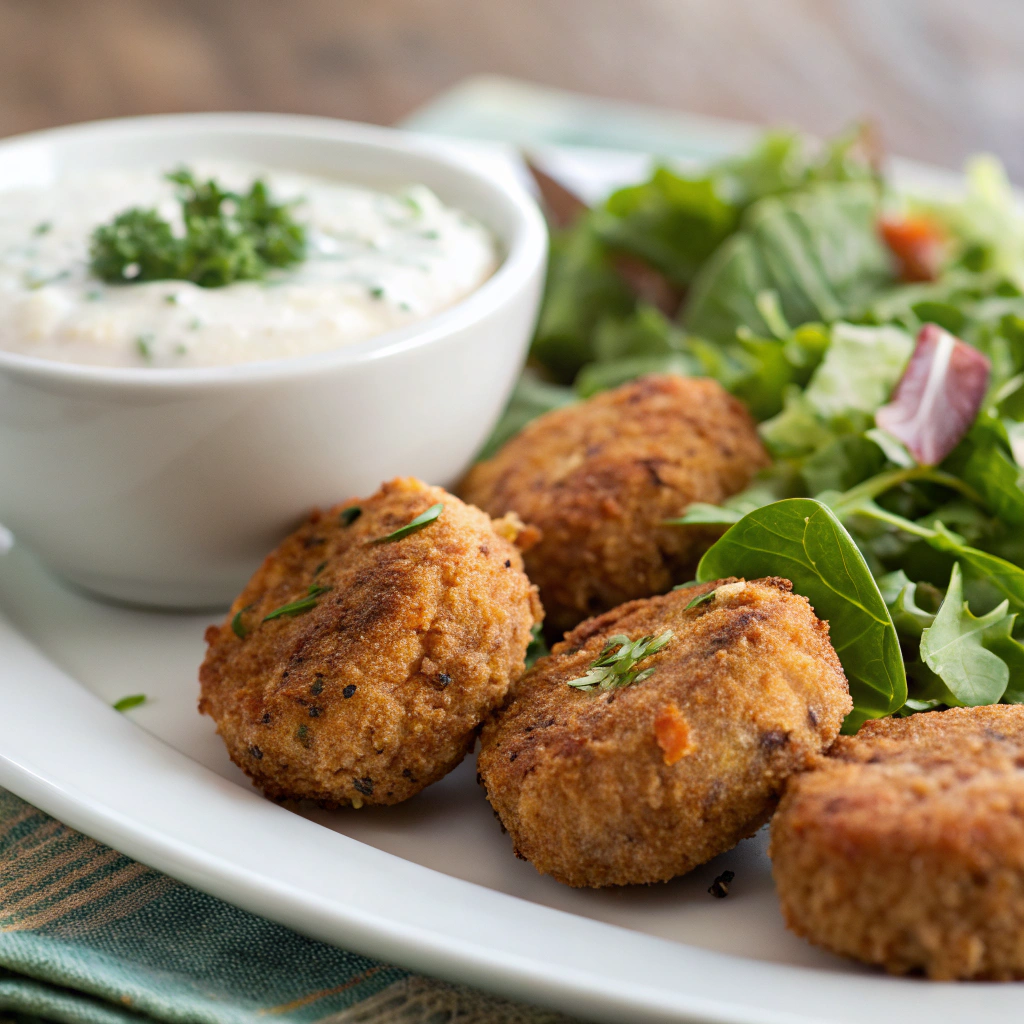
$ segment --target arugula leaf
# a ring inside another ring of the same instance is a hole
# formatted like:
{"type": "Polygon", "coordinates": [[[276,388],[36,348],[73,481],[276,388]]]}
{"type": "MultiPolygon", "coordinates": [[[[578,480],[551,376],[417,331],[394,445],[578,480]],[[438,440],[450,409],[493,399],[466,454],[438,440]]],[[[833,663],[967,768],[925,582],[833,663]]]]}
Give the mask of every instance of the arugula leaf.
{"type": "Polygon", "coordinates": [[[750,512],[783,499],[796,496],[799,491],[793,474],[784,466],[777,465],[762,473],[751,486],[725,500],[718,506],[702,503],[693,503],[688,506],[683,516],[665,521],[665,525],[716,524],[730,525],[737,522],[750,512]]]}
{"type": "Polygon", "coordinates": [[[1008,601],[1002,603],[986,615],[977,618],[971,613],[964,599],[960,566],[954,563],[946,596],[932,624],[923,631],[920,646],[921,656],[926,665],[941,678],[954,697],[966,706],[977,706],[997,703],[1005,692],[1009,679],[1009,668],[1001,658],[987,649],[983,637],[988,629],[1007,639],[1015,616],[1007,615],[1008,601]]]}
{"type": "Polygon", "coordinates": [[[684,314],[684,325],[693,333],[716,340],[729,342],[742,325],[761,336],[772,333],[755,300],[764,291],[776,291],[784,318],[793,325],[813,321],[833,322],[859,309],[892,278],[891,259],[876,231],[880,195],[872,182],[856,181],[816,184],[796,192],[760,200],[747,210],[739,231],[724,242],[695,278],[684,314]]]}
{"type": "Polygon", "coordinates": [[[890,714],[902,707],[907,697],[906,674],[895,629],[885,603],[859,549],[833,512],[819,501],[798,498],[784,500],[753,511],[733,526],[707,551],[698,566],[697,579],[704,582],[731,575],[749,579],[777,575],[791,580],[795,591],[808,598],[819,617],[829,621],[831,640],[848,678],[854,709],[844,724],[844,731],[855,731],[864,720],[890,714]]]}

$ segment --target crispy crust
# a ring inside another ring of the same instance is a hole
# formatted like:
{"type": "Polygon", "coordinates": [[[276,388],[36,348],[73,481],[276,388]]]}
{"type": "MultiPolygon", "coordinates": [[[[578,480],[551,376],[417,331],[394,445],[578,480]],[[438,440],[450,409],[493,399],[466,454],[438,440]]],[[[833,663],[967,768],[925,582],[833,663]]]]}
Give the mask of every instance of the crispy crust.
{"type": "Polygon", "coordinates": [[[828,757],[819,758],[815,770],[792,780],[773,823],[771,846],[774,873],[785,919],[793,931],[831,951],[882,966],[894,974],[922,971],[935,979],[1024,979],[1024,706],[994,706],[932,713],[867,723],[855,737],[839,739],[828,757]]]}
{"type": "Polygon", "coordinates": [[[725,594],[688,610],[686,604],[717,585],[709,584],[627,604],[582,624],[516,683],[508,704],[484,726],[478,770],[489,800],[512,838],[517,855],[531,861],[538,870],[572,886],[602,886],[661,881],[682,874],[752,834],[769,818],[785,779],[831,743],[851,705],[845,676],[829,641],[827,625],[816,618],[805,598],[791,594],[788,580],[766,579],[728,588],[725,594]],[[566,684],[584,674],[612,635],[657,635],[672,628],[675,639],[640,665],[656,669],[650,677],[622,689],[585,693],[566,684]]]}
{"type": "Polygon", "coordinates": [[[746,408],[711,379],[651,374],[576,405],[549,413],[531,423],[492,459],[475,465],[459,488],[463,497],[496,517],[512,511],[541,532],[541,540],[526,556],[527,572],[539,587],[551,628],[562,632],[587,617],[632,599],[650,596],[691,578],[699,556],[721,532],[711,528],[663,526],[665,519],[679,516],[694,501],[717,503],[746,487],[754,473],[769,461],[746,408]]]}
{"type": "Polygon", "coordinates": [[[396,479],[371,496],[314,515],[265,560],[220,625],[207,630],[209,649],[200,671],[200,712],[213,716],[231,757],[270,797],[315,799],[328,806],[401,802],[453,769],[470,749],[483,717],[503,700],[511,681],[522,672],[532,624],[542,616],[535,588],[527,581],[518,549],[495,530],[488,516],[444,491],[412,479],[396,479]],[[436,502],[444,502],[443,515],[425,528],[391,544],[371,542],[406,524],[436,502]],[[317,607],[302,614],[263,621],[272,610],[307,596],[313,584],[333,588],[317,598],[317,607]],[[353,505],[362,508],[359,517],[347,527],[338,514],[353,505]],[[238,612],[248,635],[240,639],[231,626],[238,612]]]}

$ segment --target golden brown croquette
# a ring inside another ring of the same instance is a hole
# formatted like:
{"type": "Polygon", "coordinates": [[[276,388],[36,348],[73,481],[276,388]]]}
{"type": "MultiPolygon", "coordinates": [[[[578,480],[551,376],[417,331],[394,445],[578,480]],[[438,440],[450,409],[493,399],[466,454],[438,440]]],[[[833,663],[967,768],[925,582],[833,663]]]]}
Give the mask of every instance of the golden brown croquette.
{"type": "Polygon", "coordinates": [[[412,479],[396,479],[371,496],[314,515],[269,556],[234,603],[224,623],[207,631],[208,652],[200,671],[200,711],[212,716],[233,760],[272,798],[310,798],[329,806],[398,803],[451,771],[470,749],[483,717],[502,702],[511,681],[521,673],[532,627],[542,614],[535,590],[525,575],[512,522],[496,522],[443,490],[412,479]],[[444,505],[440,515],[423,527],[391,541],[387,537],[436,504],[444,505]]]}
{"type": "Polygon", "coordinates": [[[782,909],[789,928],[817,945],[900,974],[921,970],[934,979],[1024,979],[1024,706],[996,706],[928,713],[866,723],[855,737],[841,737],[813,770],[792,779],[773,822],[770,852],[782,909]]]}
{"type": "Polygon", "coordinates": [[[753,834],[770,816],[786,778],[832,742],[851,706],[846,679],[829,639],[827,625],[817,619],[805,598],[792,594],[790,582],[775,578],[749,582],[724,580],[629,603],[581,624],[517,682],[507,703],[484,727],[478,770],[489,799],[513,841],[515,852],[558,880],[574,886],[601,886],[662,881],[686,872],[753,834]],[[661,650],[636,663],[636,670],[651,674],[621,688],[585,691],[572,686],[618,637],[662,636],[669,629],[674,636],[661,650]],[[715,597],[691,607],[694,599],[713,591],[715,597]]]}
{"type": "Polygon", "coordinates": [[[541,540],[526,556],[527,572],[540,589],[549,627],[560,634],[585,618],[632,599],[651,596],[691,578],[700,555],[721,532],[713,528],[664,526],[664,520],[680,516],[692,501],[718,503],[747,486],[754,473],[769,461],[746,408],[712,379],[652,374],[535,420],[490,459],[474,466],[461,485],[460,494],[495,517],[514,512],[541,532],[541,540]]]}

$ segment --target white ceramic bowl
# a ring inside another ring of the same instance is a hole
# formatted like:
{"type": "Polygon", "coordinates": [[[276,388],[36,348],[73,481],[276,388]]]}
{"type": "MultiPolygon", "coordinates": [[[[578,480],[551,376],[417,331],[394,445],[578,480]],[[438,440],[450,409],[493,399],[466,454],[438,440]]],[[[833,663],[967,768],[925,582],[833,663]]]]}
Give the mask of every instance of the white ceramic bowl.
{"type": "Polygon", "coordinates": [[[111,368],[65,364],[0,351],[0,521],[68,582],[117,600],[166,607],[209,607],[229,602],[263,557],[307,510],[373,491],[383,479],[406,474],[448,486],[463,472],[501,413],[525,356],[542,286],[546,251],[545,223],[532,200],[513,179],[461,158],[427,140],[391,130],[318,118],[248,114],[167,116],[91,123],[0,141],[0,189],[50,182],[75,171],[225,157],[387,187],[419,182],[486,224],[498,238],[505,256],[497,272],[469,297],[439,315],[331,353],[241,365],[190,369],[111,368]]]}

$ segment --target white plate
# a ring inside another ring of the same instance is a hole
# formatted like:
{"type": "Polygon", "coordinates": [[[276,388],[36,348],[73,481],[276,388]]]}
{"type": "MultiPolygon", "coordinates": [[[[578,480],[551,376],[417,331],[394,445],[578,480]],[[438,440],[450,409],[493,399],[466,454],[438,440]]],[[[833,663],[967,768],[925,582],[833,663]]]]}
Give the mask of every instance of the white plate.
{"type": "MultiPolygon", "coordinates": [[[[889,978],[813,949],[786,931],[779,916],[763,834],[672,884],[610,891],[578,891],[562,887],[515,858],[474,779],[472,758],[442,782],[400,807],[297,814],[262,799],[229,760],[210,720],[196,715],[196,668],[204,652],[202,634],[211,617],[150,613],[105,606],[71,592],[47,576],[28,553],[16,547],[0,560],[0,783],[63,821],[174,877],[314,937],[412,968],[599,1020],[728,1022],[736,1024],[987,1022],[1020,1020],[1024,985],[955,985],[889,978]],[[706,891],[713,878],[727,867],[737,873],[728,899],[716,901],[706,891]],[[111,701],[139,691],[151,699],[125,716],[111,710],[111,701]]],[[[634,173],[643,159],[545,152],[549,165],[585,160],[590,191],[634,173]]],[[[930,175],[941,185],[949,175],[930,175]]]]}

